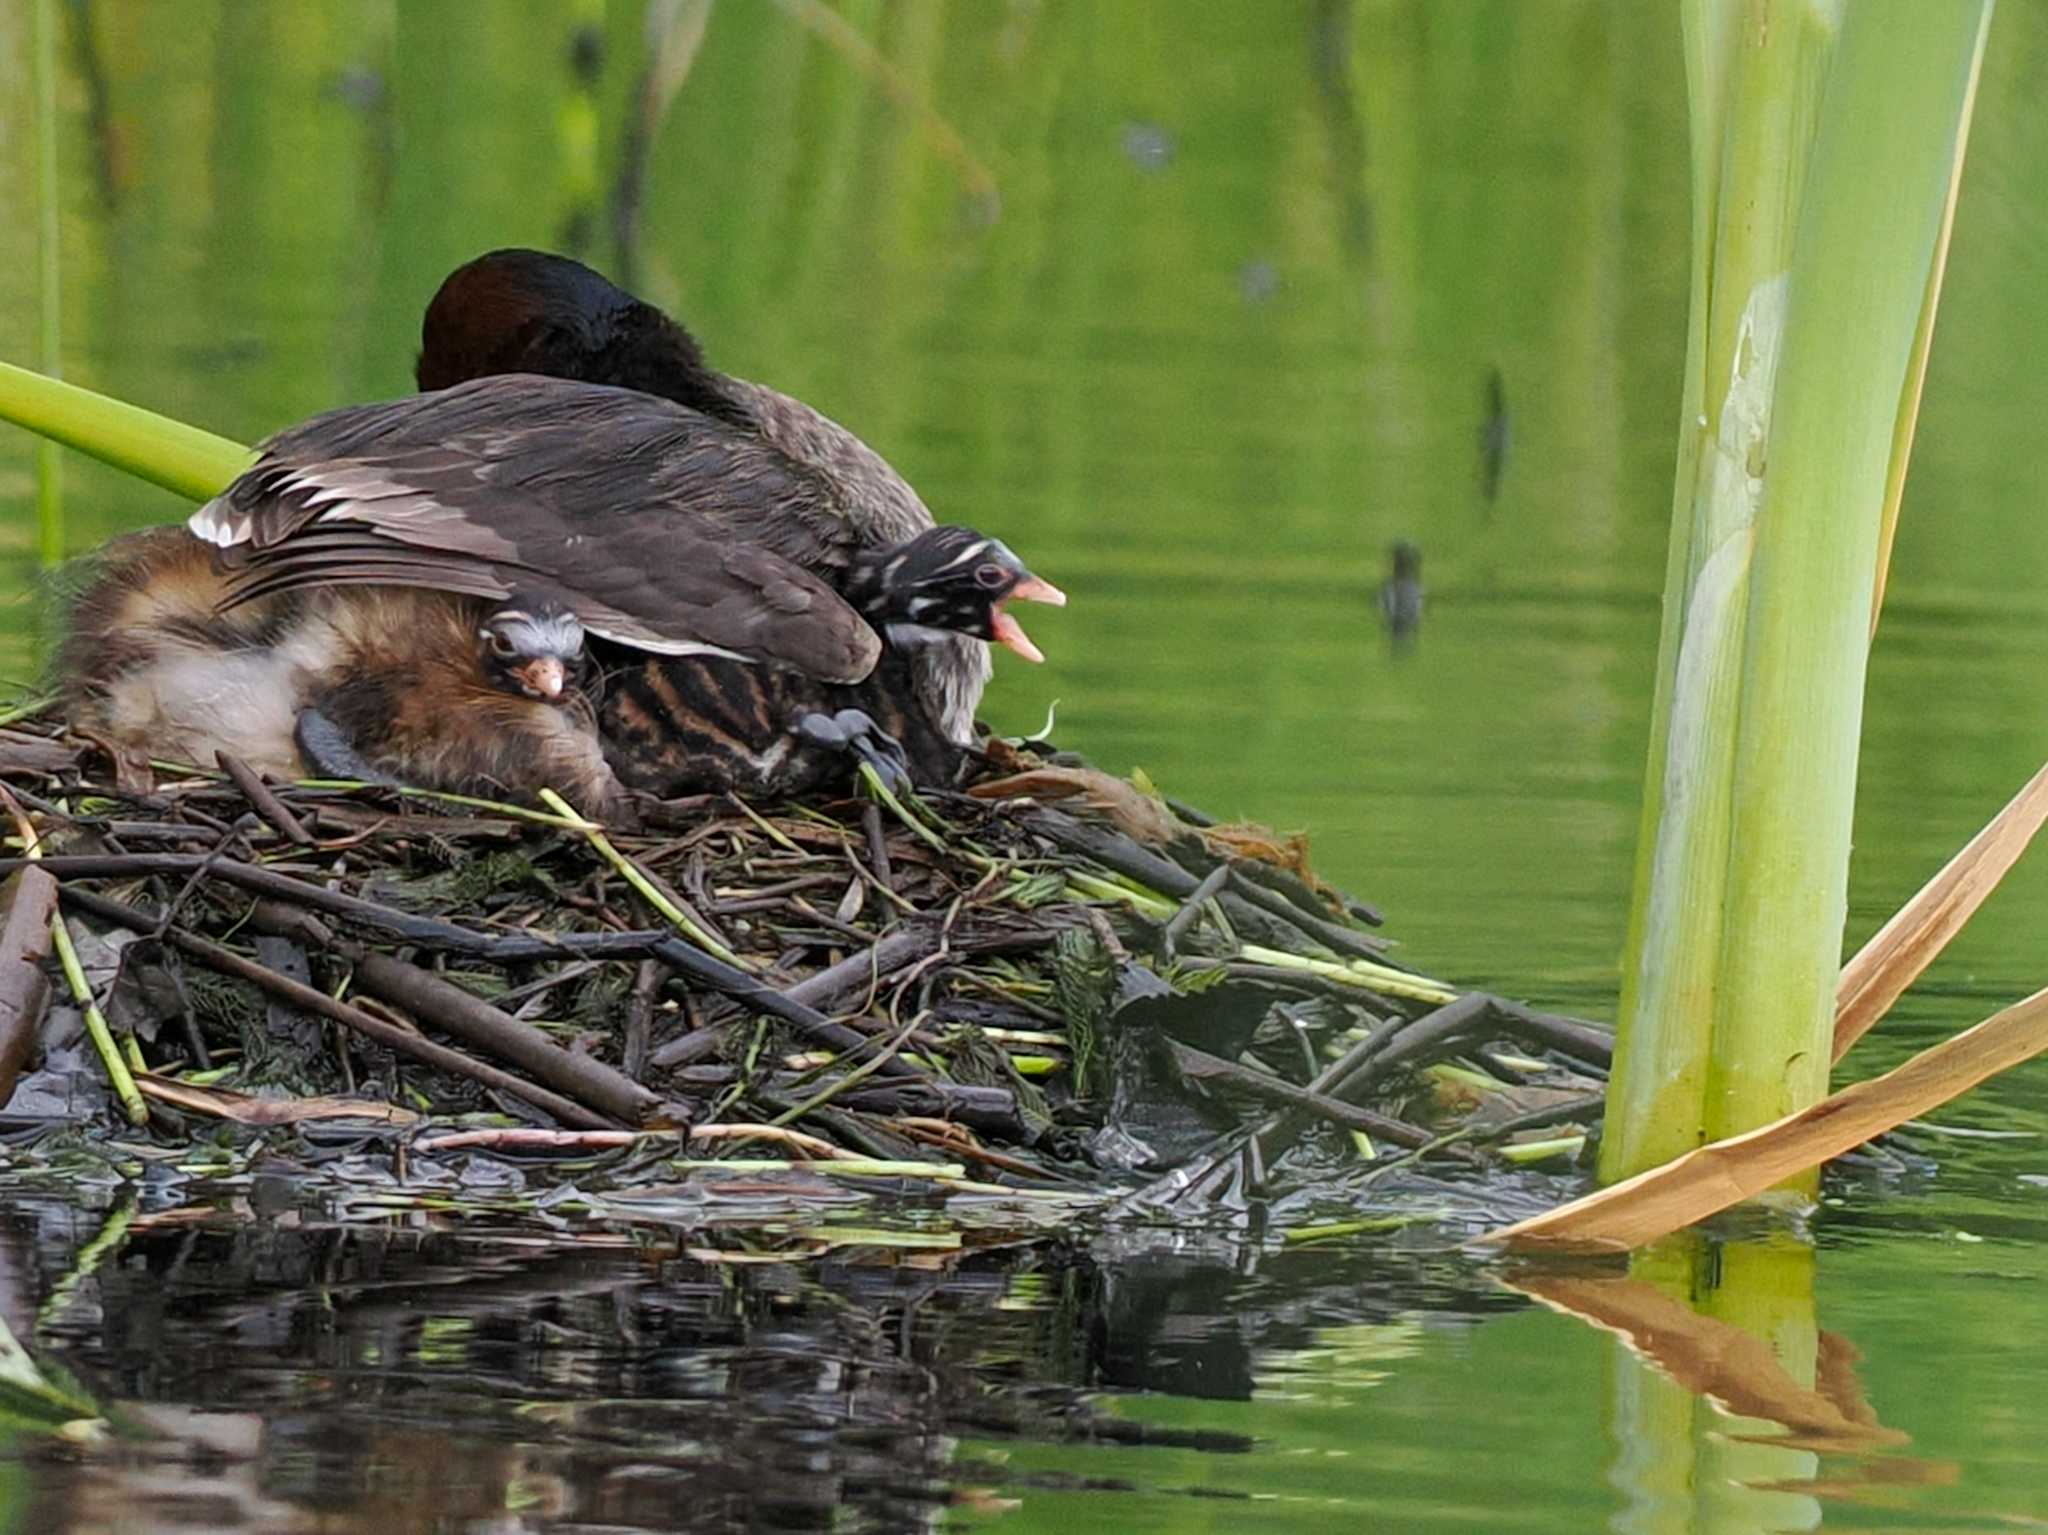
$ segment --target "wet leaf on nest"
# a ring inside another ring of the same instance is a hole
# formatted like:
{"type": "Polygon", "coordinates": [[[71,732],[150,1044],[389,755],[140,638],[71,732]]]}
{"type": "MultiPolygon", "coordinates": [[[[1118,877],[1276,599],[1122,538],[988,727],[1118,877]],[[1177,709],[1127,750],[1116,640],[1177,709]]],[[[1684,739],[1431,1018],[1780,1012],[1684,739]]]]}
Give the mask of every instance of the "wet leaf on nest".
{"type": "Polygon", "coordinates": [[[363,1099],[328,1095],[303,1098],[263,1098],[217,1088],[201,1087],[171,1079],[142,1073],[136,1080],[146,1095],[187,1110],[250,1125],[292,1124],[315,1119],[361,1119],[405,1126],[417,1122],[420,1116],[397,1106],[363,1099]]]}

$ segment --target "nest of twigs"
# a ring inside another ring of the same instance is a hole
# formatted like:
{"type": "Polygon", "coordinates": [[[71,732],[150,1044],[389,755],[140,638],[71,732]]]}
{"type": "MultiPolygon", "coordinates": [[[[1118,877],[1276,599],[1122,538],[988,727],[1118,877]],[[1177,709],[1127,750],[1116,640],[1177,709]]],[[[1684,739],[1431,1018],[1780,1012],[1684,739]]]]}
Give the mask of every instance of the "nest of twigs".
{"type": "Polygon", "coordinates": [[[1251,827],[1225,827],[1069,759],[992,742],[981,780],[964,791],[897,798],[871,781],[846,799],[754,806],[724,795],[669,802],[632,834],[610,834],[570,813],[365,786],[267,785],[233,763],[220,774],[158,765],[151,781],[115,780],[106,752],[32,714],[0,730],[0,779],[12,798],[6,959],[0,961],[0,1093],[16,1138],[97,1125],[173,1146],[239,1123],[247,1143],[317,1161],[319,1147],[387,1155],[394,1175],[452,1153],[566,1159],[695,1172],[718,1166],[936,1180],[958,1188],[1105,1193],[1178,1208],[1270,1190],[1283,1175],[1512,1146],[1593,1113],[1605,1033],[1418,976],[1392,956],[1375,911],[1317,881],[1300,844],[1251,827]]]}

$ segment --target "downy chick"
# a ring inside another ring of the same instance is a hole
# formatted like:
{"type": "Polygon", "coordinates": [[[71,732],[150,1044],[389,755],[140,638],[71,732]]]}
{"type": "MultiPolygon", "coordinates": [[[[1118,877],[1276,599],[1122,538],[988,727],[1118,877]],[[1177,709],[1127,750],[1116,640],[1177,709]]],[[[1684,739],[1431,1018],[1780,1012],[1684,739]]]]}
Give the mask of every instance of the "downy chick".
{"type": "Polygon", "coordinates": [[[414,588],[343,586],[292,589],[217,611],[227,588],[209,547],[180,528],[156,528],[114,540],[101,553],[95,578],[72,608],[58,663],[62,688],[73,721],[123,751],[210,764],[225,750],[272,777],[293,778],[312,771],[492,795],[554,786],[581,809],[600,815],[622,809],[622,792],[603,759],[589,703],[577,686],[583,670],[581,625],[552,599],[518,594],[496,601],[414,588]]]}

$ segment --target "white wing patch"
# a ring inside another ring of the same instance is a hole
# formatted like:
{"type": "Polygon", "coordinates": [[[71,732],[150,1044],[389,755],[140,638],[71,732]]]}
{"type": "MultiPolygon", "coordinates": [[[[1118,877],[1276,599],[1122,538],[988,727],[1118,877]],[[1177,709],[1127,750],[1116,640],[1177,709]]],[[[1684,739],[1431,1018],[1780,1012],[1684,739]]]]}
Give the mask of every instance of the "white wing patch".
{"type": "Polygon", "coordinates": [[[208,502],[187,519],[187,528],[196,537],[222,548],[228,548],[249,541],[253,526],[248,516],[235,514],[223,496],[208,502]]]}
{"type": "Polygon", "coordinates": [[[756,658],[704,642],[672,640],[661,637],[643,628],[631,629],[595,622],[585,615],[583,619],[584,628],[589,633],[631,648],[656,654],[674,656],[701,655],[725,658],[752,664],[756,658]]]}

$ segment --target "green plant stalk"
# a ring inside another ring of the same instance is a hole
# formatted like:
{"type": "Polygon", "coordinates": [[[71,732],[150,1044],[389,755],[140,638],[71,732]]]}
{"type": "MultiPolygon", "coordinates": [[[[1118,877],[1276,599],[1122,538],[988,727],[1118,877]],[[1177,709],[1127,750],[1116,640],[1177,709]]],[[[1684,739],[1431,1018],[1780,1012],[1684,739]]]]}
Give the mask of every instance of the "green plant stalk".
{"type": "Polygon", "coordinates": [[[1514,1165],[1526,1165],[1562,1156],[1575,1156],[1583,1149],[1586,1137],[1581,1133],[1547,1140],[1518,1143],[1501,1148],[1498,1153],[1502,1160],[1514,1165]]]}
{"type": "Polygon", "coordinates": [[[784,833],[760,815],[737,794],[729,796],[732,803],[737,806],[746,817],[774,843],[787,851],[802,856],[803,849],[784,833]]]}
{"type": "Polygon", "coordinates": [[[701,927],[664,895],[639,868],[610,842],[601,826],[582,817],[554,789],[542,788],[537,793],[541,800],[581,832],[594,849],[658,912],[701,949],[737,969],[752,971],[753,964],[734,953],[701,927]]]}
{"type": "Polygon", "coordinates": [[[1281,1229],[1280,1236],[1283,1243],[1290,1246],[1337,1239],[1350,1236],[1394,1231],[1408,1225],[1435,1218],[1432,1213],[1419,1213],[1327,1223],[1281,1229]]]}
{"type": "Polygon", "coordinates": [[[87,1030],[107,1072],[111,1084],[130,1123],[138,1127],[148,1123],[149,1111],[107,1022],[96,1003],[62,915],[53,912],[51,918],[52,938],[64,972],[75,998],[84,1011],[87,1030]]]}
{"type": "Polygon", "coordinates": [[[18,703],[0,710],[0,726],[8,725],[40,713],[56,701],[56,693],[46,693],[27,698],[18,703]]]}
{"type": "Polygon", "coordinates": [[[907,808],[903,800],[887,787],[872,764],[864,760],[857,767],[857,776],[873,797],[885,806],[913,833],[942,855],[949,853],[947,844],[907,808]]]}
{"type": "Polygon", "coordinates": [[[957,1232],[930,1232],[896,1231],[876,1227],[796,1226],[791,1229],[791,1235],[802,1239],[822,1242],[836,1247],[859,1246],[909,1250],[955,1251],[963,1246],[962,1236],[957,1232]]]}
{"type": "Polygon", "coordinates": [[[1816,11],[1802,0],[1686,0],[1681,12],[1688,71],[1694,204],[1688,343],[1656,689],[1623,977],[1617,1049],[1603,1156],[1631,1169],[1661,1162],[1697,1144],[1715,1010],[1714,966],[1725,907],[1734,722],[1753,538],[1784,317],[1784,276],[1791,262],[1803,175],[1831,53],[1834,7],[1816,11]]]}
{"type": "Polygon", "coordinates": [[[1705,1135],[1717,1140],[1817,1102],[1826,1092],[1835,990],[1840,968],[1870,618],[1886,489],[1921,314],[1948,206],[1959,135],[1991,0],[1980,3],[1853,10],[1845,19],[1802,214],[1791,282],[1793,325],[1786,338],[1757,556],[1736,761],[1728,908],[1747,931],[1726,930],[1721,951],[1722,1002],[1708,1084],[1705,1135]]]}
{"type": "Polygon", "coordinates": [[[1064,878],[1070,894],[1086,899],[1125,904],[1141,915],[1157,923],[1163,923],[1171,919],[1178,907],[1157,897],[1149,897],[1123,883],[1070,870],[1064,878]]]}
{"type": "Polygon", "coordinates": [[[255,453],[239,444],[142,408],[0,361],[0,417],[193,500],[209,500],[254,462],[255,453]]]}
{"type": "Polygon", "coordinates": [[[1457,994],[1453,989],[1427,977],[1395,970],[1360,959],[1348,961],[1320,960],[1245,942],[1239,946],[1238,956],[1245,961],[1262,965],[1300,970],[1340,982],[1412,999],[1440,1004],[1454,1000],[1457,994]]]}
{"type": "Polygon", "coordinates": [[[1620,1033],[1600,1171],[1611,1181],[1815,1101],[1826,1084],[1826,1030],[1839,955],[1863,677],[1881,512],[1911,353],[1953,184],[1960,125],[1989,3],[1844,11],[1837,0],[1688,0],[1688,69],[1694,100],[1695,264],[1680,461],[1643,826],[1624,967],[1620,1033]]]}
{"type": "Polygon", "coordinates": [[[767,1122],[772,1127],[783,1127],[830,1103],[835,1097],[871,1076],[895,1056],[921,1020],[914,1020],[911,1024],[904,1027],[890,1042],[848,1073],[828,1084],[813,1096],[793,1106],[767,1122]]]}
{"type": "MultiPolygon", "coordinates": [[[[53,379],[61,373],[60,231],[57,142],[55,0],[35,0],[34,70],[36,91],[40,334],[39,363],[53,379]]],[[[63,561],[66,545],[62,491],[62,460],[57,444],[46,440],[37,446],[37,546],[40,563],[47,569],[63,561]]]]}

